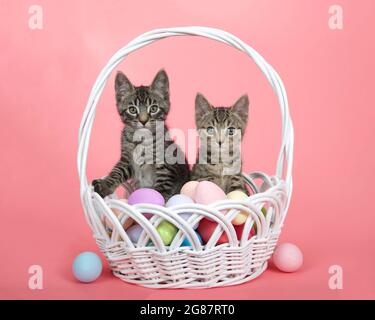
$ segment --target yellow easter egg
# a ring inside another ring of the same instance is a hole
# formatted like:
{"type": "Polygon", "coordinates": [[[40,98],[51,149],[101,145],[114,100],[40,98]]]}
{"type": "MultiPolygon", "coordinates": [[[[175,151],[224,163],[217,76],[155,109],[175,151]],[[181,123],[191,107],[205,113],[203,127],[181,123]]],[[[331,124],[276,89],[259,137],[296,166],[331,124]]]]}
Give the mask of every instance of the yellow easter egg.
{"type": "MultiPolygon", "coordinates": [[[[104,219],[104,224],[108,229],[113,230],[113,224],[106,216],[104,219]]],[[[123,227],[125,230],[131,226],[134,222],[131,218],[128,218],[124,224],[123,227]]],[[[119,210],[114,208],[113,210],[112,208],[113,213],[118,217],[121,215],[121,211],[119,210]]],[[[121,201],[125,203],[127,203],[127,200],[125,199],[118,199],[121,201]]]]}
{"type": "MultiPolygon", "coordinates": [[[[247,194],[240,190],[235,190],[227,194],[227,198],[231,200],[244,200],[248,198],[247,194]]],[[[248,216],[249,215],[245,212],[241,212],[236,215],[236,217],[232,220],[232,224],[235,225],[241,225],[245,223],[248,216]]]]}

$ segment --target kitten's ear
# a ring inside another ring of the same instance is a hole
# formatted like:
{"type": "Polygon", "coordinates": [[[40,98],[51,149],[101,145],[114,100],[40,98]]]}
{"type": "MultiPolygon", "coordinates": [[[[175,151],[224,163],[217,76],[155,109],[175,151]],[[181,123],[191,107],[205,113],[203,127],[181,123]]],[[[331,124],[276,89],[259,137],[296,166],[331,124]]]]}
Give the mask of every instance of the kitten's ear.
{"type": "Polygon", "coordinates": [[[247,122],[249,110],[249,99],[247,95],[244,95],[240,97],[234,105],[232,109],[245,123],[247,122]]]}
{"type": "Polygon", "coordinates": [[[205,97],[200,93],[199,92],[196,96],[195,103],[195,114],[196,120],[199,120],[203,116],[209,112],[210,112],[212,108],[211,105],[205,97]]]}
{"type": "Polygon", "coordinates": [[[118,71],[115,81],[115,89],[117,102],[119,102],[123,96],[128,94],[134,91],[134,86],[126,76],[125,74],[120,71],[118,71]]]}
{"type": "Polygon", "coordinates": [[[158,72],[153,81],[151,85],[151,90],[155,92],[165,99],[165,100],[169,100],[169,80],[167,74],[164,69],[163,69],[158,72]]]}

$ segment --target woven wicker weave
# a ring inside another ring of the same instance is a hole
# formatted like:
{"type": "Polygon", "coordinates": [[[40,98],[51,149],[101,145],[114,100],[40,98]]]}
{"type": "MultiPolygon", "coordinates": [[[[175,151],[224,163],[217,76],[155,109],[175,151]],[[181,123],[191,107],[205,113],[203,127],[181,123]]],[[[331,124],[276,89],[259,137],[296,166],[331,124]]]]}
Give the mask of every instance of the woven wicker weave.
{"type": "Polygon", "coordinates": [[[203,27],[182,27],[180,28],[160,29],[145,33],[129,43],[113,56],[97,78],[90,95],[82,120],[79,135],[78,166],[80,181],[81,198],[86,218],[100,249],[106,257],[114,275],[127,282],[154,288],[198,288],[224,286],[243,283],[259,276],[267,267],[267,262],[274,250],[289,206],[292,189],[292,167],[294,134],[288,107],[287,96],[282,82],[276,71],[252,48],[234,36],[221,30],[203,27]],[[185,35],[204,36],[230,45],[248,54],[264,73],[277,96],[281,108],[282,122],[282,140],[280,152],[276,167],[276,174],[271,176],[258,172],[243,176],[254,193],[244,201],[225,200],[206,206],[195,204],[182,205],[169,208],[146,204],[131,206],[116,199],[115,195],[102,199],[93,189],[86,176],[86,163],[91,131],[98,102],[110,74],[128,54],[157,40],[168,37],[185,35]],[[219,223],[207,244],[201,245],[193,228],[204,216],[219,223]],[[156,228],[162,220],[168,220],[180,230],[169,247],[164,246],[156,228]],[[144,230],[137,244],[131,242],[122,225],[130,218],[142,226],[144,230]],[[231,222],[239,211],[248,213],[242,237],[238,240],[231,222]],[[113,233],[109,234],[103,224],[104,217],[114,225],[113,233]],[[228,243],[215,245],[224,231],[228,235],[228,243]],[[178,215],[187,212],[194,213],[187,222],[178,215]],[[186,236],[193,247],[179,247],[186,236]],[[257,234],[248,241],[250,232],[255,224],[257,234]],[[152,213],[153,217],[149,220],[144,217],[143,213],[152,213]],[[111,209],[119,210],[121,214],[118,219],[111,209]],[[155,246],[146,246],[151,239],[155,246]],[[219,211],[228,210],[225,215],[219,211]],[[266,209],[266,215],[261,211],[266,209]]]}

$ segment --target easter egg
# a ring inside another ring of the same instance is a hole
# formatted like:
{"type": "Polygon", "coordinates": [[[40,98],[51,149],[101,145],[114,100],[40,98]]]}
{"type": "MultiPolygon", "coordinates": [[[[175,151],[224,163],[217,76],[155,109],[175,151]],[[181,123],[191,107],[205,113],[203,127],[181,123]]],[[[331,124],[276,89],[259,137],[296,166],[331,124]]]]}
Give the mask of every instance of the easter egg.
{"type": "Polygon", "coordinates": [[[89,283],[94,281],[101,275],[102,271],[102,263],[100,258],[95,253],[91,252],[83,252],[76,257],[73,262],[72,269],[74,277],[80,282],[89,283]]]}
{"type": "MultiPolygon", "coordinates": [[[[108,229],[113,230],[113,224],[110,220],[110,219],[105,216],[104,219],[104,224],[108,229]]],[[[130,218],[128,218],[125,222],[123,226],[123,227],[125,230],[133,224],[135,222],[130,218]]],[[[114,214],[118,217],[120,216],[122,212],[120,210],[113,208],[112,210],[114,214]]],[[[128,203],[126,199],[119,199],[119,201],[121,201],[125,203],[128,203]]]]}
{"type": "Polygon", "coordinates": [[[198,181],[190,181],[185,184],[184,185],[181,189],[180,193],[187,196],[192,199],[193,199],[195,192],[195,190],[199,183],[198,181]]]}
{"type": "MultiPolygon", "coordinates": [[[[132,193],[130,195],[128,199],[128,204],[132,205],[139,204],[152,204],[162,206],[164,206],[165,202],[165,201],[162,195],[157,191],[153,189],[147,188],[140,188],[142,189],[138,189],[132,193]]],[[[153,215],[145,213],[146,218],[150,219],[153,215]]]]}
{"type": "Polygon", "coordinates": [[[199,182],[198,186],[196,187],[193,199],[199,204],[208,205],[210,204],[218,201],[227,199],[226,195],[224,192],[219,186],[212,182],[208,181],[201,181],[203,182],[199,182]]]}
{"type": "MultiPolygon", "coordinates": [[[[200,222],[197,230],[201,237],[204,243],[207,243],[210,239],[218,224],[216,222],[203,218],[200,222]]],[[[225,243],[228,243],[228,239],[227,235],[224,231],[217,242],[217,245],[225,243]]]]}
{"type": "Polygon", "coordinates": [[[132,243],[137,243],[139,239],[142,232],[143,232],[143,228],[140,225],[136,224],[127,229],[126,232],[128,236],[132,243]]]}
{"type": "Polygon", "coordinates": [[[161,222],[156,229],[160,236],[164,244],[164,245],[168,245],[172,242],[178,231],[177,227],[169,222],[165,220],[161,222]]]}
{"type": "MultiPolygon", "coordinates": [[[[178,205],[195,203],[194,202],[190,197],[189,197],[183,194],[178,194],[173,196],[167,201],[166,206],[166,207],[170,207],[178,205]]],[[[192,214],[193,213],[181,213],[180,216],[182,218],[185,220],[188,220],[192,214]]],[[[198,226],[198,224],[197,223],[194,227],[195,230],[198,226]]]]}
{"type": "Polygon", "coordinates": [[[301,268],[303,261],[303,255],[300,249],[295,245],[291,243],[284,243],[277,246],[274,252],[272,259],[275,266],[281,271],[289,273],[294,272],[301,268]]]}
{"type": "MultiPolygon", "coordinates": [[[[218,225],[216,222],[203,218],[200,222],[198,227],[198,231],[201,236],[204,243],[207,243],[210,239],[213,233],[218,225]]],[[[234,226],[234,227],[237,237],[238,240],[241,240],[243,231],[245,225],[243,224],[239,226],[234,226]]],[[[217,245],[230,242],[227,235],[226,232],[223,232],[219,239],[218,238],[217,245]]],[[[255,233],[253,229],[250,232],[248,239],[252,238],[253,237],[255,233]]]]}
{"type": "MultiPolygon", "coordinates": [[[[227,198],[231,200],[244,200],[248,198],[247,194],[244,192],[240,190],[235,190],[227,194],[227,198]]],[[[248,216],[249,215],[245,212],[239,212],[232,221],[232,224],[235,225],[241,225],[245,223],[248,216]]]]}
{"type": "MultiPolygon", "coordinates": [[[[266,218],[267,212],[267,210],[264,206],[263,208],[262,206],[261,211],[266,218]]],[[[255,231],[256,233],[257,231],[257,227],[255,223],[254,223],[253,227],[255,231]]]]}
{"type": "MultiPolygon", "coordinates": [[[[187,237],[185,237],[181,245],[181,247],[191,247],[192,245],[187,237]]],[[[199,240],[200,244],[203,244],[203,241],[200,235],[198,235],[200,234],[196,232],[196,234],[199,240]]]]}
{"type": "Polygon", "coordinates": [[[166,207],[170,207],[178,205],[194,203],[194,202],[191,198],[186,195],[182,194],[176,194],[169,199],[166,204],[166,207]]]}
{"type": "Polygon", "coordinates": [[[123,225],[124,229],[127,230],[134,222],[135,221],[130,218],[128,218],[123,225]]]}
{"type": "Polygon", "coordinates": [[[267,209],[264,207],[262,207],[261,211],[265,217],[267,214],[267,209]]]}
{"type": "MultiPolygon", "coordinates": [[[[241,224],[243,225],[234,226],[235,232],[236,230],[237,239],[240,241],[242,237],[244,228],[245,226],[245,224],[241,224]]],[[[249,241],[255,234],[255,231],[254,226],[250,231],[248,238],[249,241]]]]}
{"type": "MultiPolygon", "coordinates": [[[[207,181],[203,181],[198,183],[198,185],[195,191],[194,198],[195,202],[201,204],[205,205],[209,205],[213,203],[221,200],[225,200],[227,199],[226,195],[222,189],[219,186],[212,182],[207,181]]],[[[224,210],[220,211],[224,214],[226,213],[226,210],[224,210]]],[[[212,220],[209,218],[204,218],[210,220],[212,220]]]]}

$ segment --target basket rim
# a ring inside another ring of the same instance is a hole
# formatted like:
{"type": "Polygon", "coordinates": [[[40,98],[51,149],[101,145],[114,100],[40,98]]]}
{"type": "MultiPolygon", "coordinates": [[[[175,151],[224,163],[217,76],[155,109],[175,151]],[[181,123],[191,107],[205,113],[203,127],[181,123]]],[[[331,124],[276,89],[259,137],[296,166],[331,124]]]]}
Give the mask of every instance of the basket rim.
{"type": "Polygon", "coordinates": [[[85,198],[85,211],[87,220],[97,238],[109,243],[119,242],[120,238],[128,248],[143,247],[151,240],[160,252],[165,252],[180,246],[183,239],[187,237],[195,251],[203,251],[216,246],[219,238],[223,232],[227,235],[229,243],[234,247],[247,243],[247,237],[254,225],[257,231],[257,236],[261,239],[266,237],[270,234],[278,231],[282,227],[286,213],[286,207],[287,189],[284,181],[274,178],[275,183],[269,189],[250,196],[242,200],[223,200],[207,205],[192,203],[170,207],[144,203],[142,204],[130,205],[114,196],[103,199],[94,191],[92,185],[88,188],[85,198]],[[196,235],[194,226],[198,224],[203,217],[218,223],[210,239],[205,246],[201,245],[196,235]],[[170,247],[164,245],[156,229],[162,220],[167,220],[179,230],[170,247]],[[142,227],[142,233],[136,245],[131,241],[123,227],[128,218],[142,227]],[[249,217],[246,221],[241,239],[236,233],[232,221],[239,212],[246,213],[249,217]],[[112,224],[110,236],[105,226],[103,218],[112,224]],[[181,217],[183,213],[191,214],[187,221],[181,217]],[[268,213],[263,213],[262,209],[266,203],[268,213]],[[150,219],[145,218],[145,213],[153,215],[150,219]]]}

